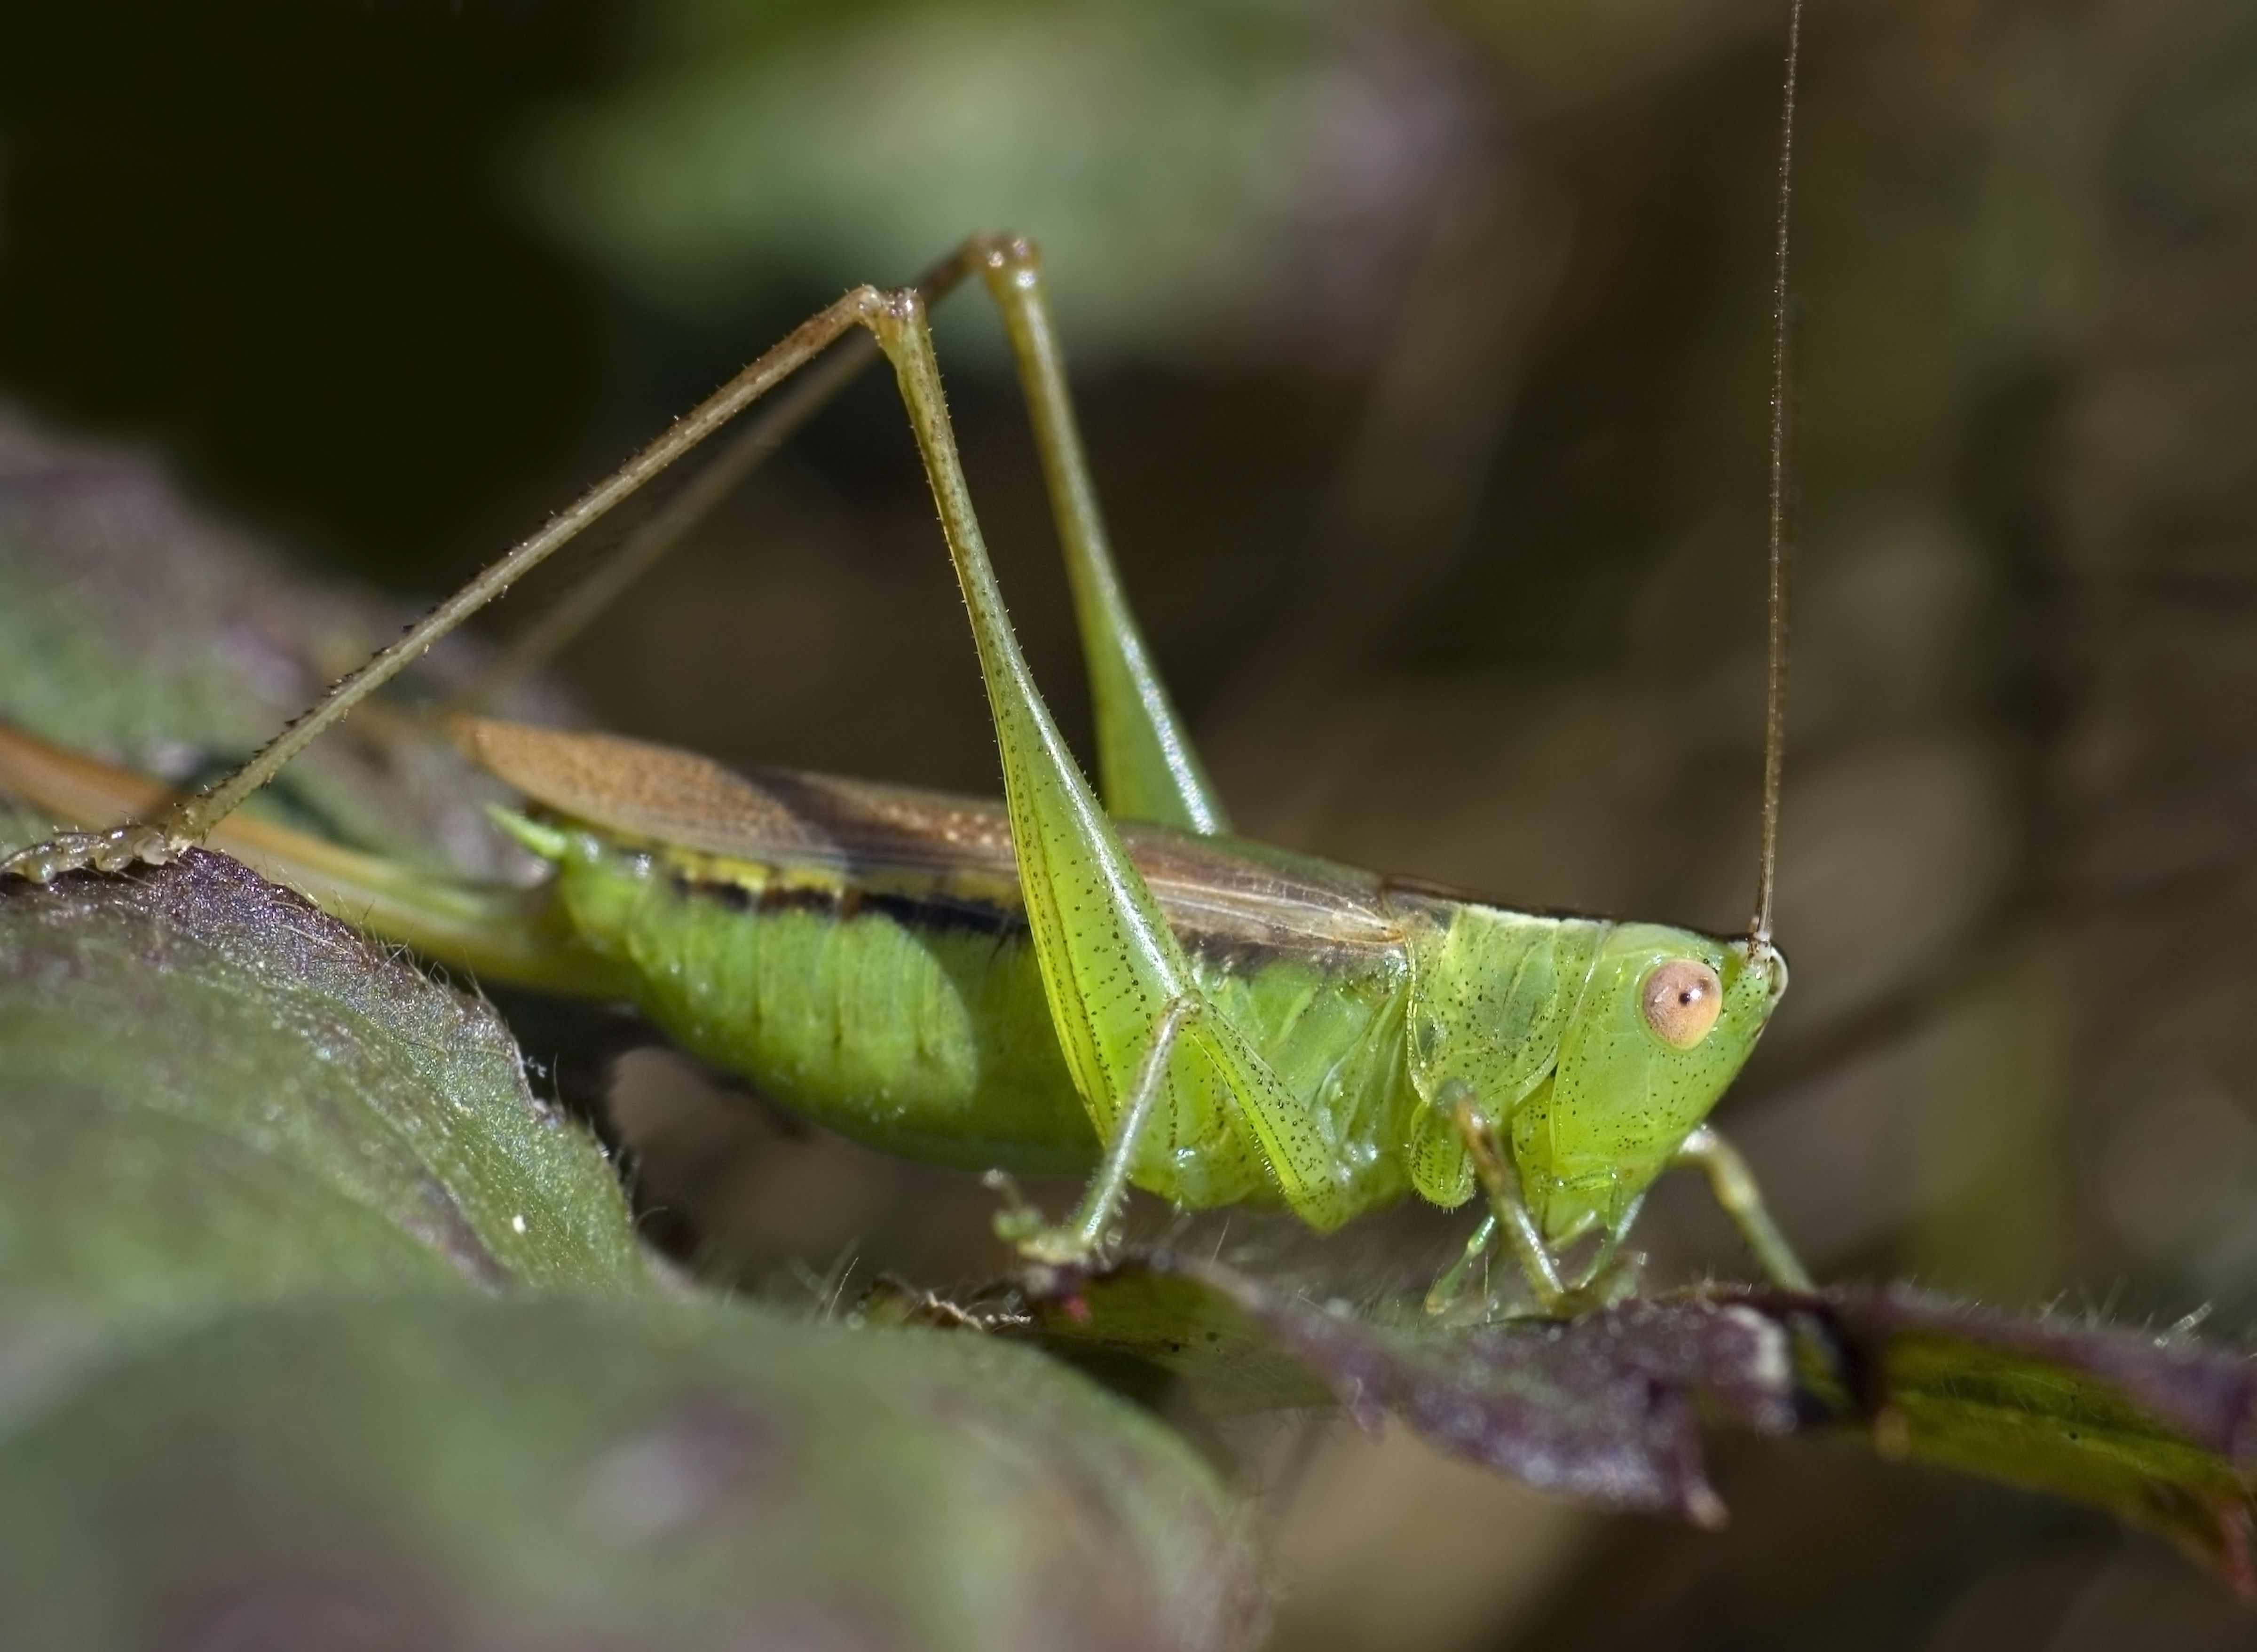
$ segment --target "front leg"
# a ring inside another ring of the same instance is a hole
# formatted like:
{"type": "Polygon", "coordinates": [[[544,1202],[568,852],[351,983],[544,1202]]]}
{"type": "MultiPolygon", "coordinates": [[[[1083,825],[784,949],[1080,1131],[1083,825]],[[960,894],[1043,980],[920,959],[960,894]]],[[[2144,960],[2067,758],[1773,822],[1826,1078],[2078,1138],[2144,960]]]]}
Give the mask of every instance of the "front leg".
{"type": "Polygon", "coordinates": [[[1813,1282],[1767,1210],[1756,1180],[1739,1154],[1711,1127],[1703,1124],[1687,1137],[1671,1160],[1673,1166],[1696,1168],[1707,1177],[1715,1198],[1733,1222],[1772,1282],[1784,1289],[1806,1293],[1815,1289],[1813,1282]]]}
{"type": "MultiPolygon", "coordinates": [[[[1488,1236],[1501,1232],[1519,1262],[1540,1311],[1547,1316],[1565,1316],[1577,1307],[1577,1294],[1566,1284],[1556,1261],[1520,1194],[1518,1179],[1501,1136],[1471,1095],[1460,1085],[1455,1095],[1444,1097],[1448,1116],[1469,1154],[1489,1207],[1489,1216],[1475,1237],[1475,1243],[1485,1243],[1488,1236]]],[[[1454,1281],[1473,1258],[1469,1251],[1428,1297],[1430,1312],[1446,1306],[1454,1281]]]]}

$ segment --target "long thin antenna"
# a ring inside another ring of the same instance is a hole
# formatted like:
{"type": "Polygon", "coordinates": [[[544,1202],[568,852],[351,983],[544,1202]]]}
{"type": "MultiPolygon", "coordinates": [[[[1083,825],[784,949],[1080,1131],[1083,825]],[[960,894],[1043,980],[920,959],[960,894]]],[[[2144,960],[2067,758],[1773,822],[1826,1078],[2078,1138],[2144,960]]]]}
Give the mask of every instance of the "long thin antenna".
{"type": "Polygon", "coordinates": [[[1786,505],[1786,410],[1788,354],[1788,285],[1793,153],[1802,0],[1791,0],[1789,32],[1783,82],[1772,336],[1772,372],[1771,394],[1765,748],[1758,893],[1751,932],[1752,940],[1767,946],[1772,934],[1785,728],[1787,628],[1786,505]]]}
{"type": "Polygon", "coordinates": [[[860,332],[845,337],[756,418],[677,493],[539,619],[509,642],[488,667],[454,701],[458,708],[482,711],[558,655],[618,598],[710,515],[741,482],[881,352],[868,334],[860,332]]]}

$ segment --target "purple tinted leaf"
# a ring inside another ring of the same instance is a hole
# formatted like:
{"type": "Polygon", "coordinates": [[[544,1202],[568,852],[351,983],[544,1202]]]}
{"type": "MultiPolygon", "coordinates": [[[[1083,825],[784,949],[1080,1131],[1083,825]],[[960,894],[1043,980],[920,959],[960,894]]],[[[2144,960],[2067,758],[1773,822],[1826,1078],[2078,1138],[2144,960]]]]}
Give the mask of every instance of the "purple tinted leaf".
{"type": "Polygon", "coordinates": [[[1528,1321],[1456,1328],[1376,1319],[1289,1295],[1228,1268],[1160,1253],[1037,1295],[1037,1329],[1053,1348],[1086,1365],[1156,1367],[1184,1381],[1212,1412],[1311,1403],[1311,1377],[1367,1428],[1391,1414],[1448,1453],[1496,1468],[1545,1490],[1610,1507],[1671,1513],[1712,1525],[1724,1512],[1703,1471],[1699,1426],[1707,1419],[1779,1434],[1801,1427],[1857,1427],[1881,1450],[2098,1506],[2170,1537],[2246,1597],[2257,1598],[2257,1540],[2250,1481],[2257,1464],[2257,1363],[2190,1340],[1969,1308],[1901,1289],[1802,1295],[1764,1290],[1713,1291],[1629,1303],[1562,1323],[1528,1321]]]}
{"type": "MultiPolygon", "coordinates": [[[[1721,1521],[1724,1508],[1705,1476],[1700,1443],[1700,1417],[1711,1411],[1760,1430],[1779,1433],[1794,1426],[1794,1376],[1786,1331],[1751,1308],[1696,1299],[1631,1303],[1567,1323],[1532,1322],[1466,1329],[1376,1323],[1286,1295],[1219,1265],[1159,1254],[1083,1286],[1068,1305],[1046,1310],[1043,1324],[1053,1340],[1072,1346],[1119,1336],[1128,1319],[1111,1299],[1126,1294],[1149,1303],[1152,1277],[1193,1285],[1230,1307],[1322,1383],[1362,1426],[1374,1429],[1390,1413],[1449,1453],[1506,1471],[1538,1488],[1613,1507],[1679,1514],[1706,1525],[1721,1521]]],[[[1174,1359],[1236,1344],[1206,1325],[1171,1340],[1174,1359]]]]}

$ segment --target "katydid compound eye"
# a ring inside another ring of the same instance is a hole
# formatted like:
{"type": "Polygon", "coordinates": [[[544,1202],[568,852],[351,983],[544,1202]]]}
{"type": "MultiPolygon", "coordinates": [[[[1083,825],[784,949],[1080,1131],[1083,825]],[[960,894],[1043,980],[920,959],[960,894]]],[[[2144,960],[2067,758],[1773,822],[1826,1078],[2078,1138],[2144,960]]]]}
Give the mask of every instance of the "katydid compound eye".
{"type": "Polygon", "coordinates": [[[1721,983],[1715,971],[1703,963],[1690,960],[1672,960],[1658,965],[1647,976],[1642,990],[1642,1010],[1648,1027],[1665,1042],[1680,1050],[1693,1048],[1706,1036],[1716,1022],[1721,1008],[1721,983]]]}

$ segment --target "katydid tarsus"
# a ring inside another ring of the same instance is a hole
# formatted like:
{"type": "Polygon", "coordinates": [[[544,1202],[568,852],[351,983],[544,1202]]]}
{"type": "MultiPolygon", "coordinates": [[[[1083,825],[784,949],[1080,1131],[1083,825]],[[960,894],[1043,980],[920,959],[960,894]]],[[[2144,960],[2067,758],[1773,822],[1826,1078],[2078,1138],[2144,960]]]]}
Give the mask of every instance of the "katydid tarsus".
{"type": "MultiPolygon", "coordinates": [[[[768,420],[792,423],[845,371],[835,351],[877,346],[893,366],[971,620],[1003,766],[1001,806],[809,776],[730,773],[704,760],[630,741],[458,718],[459,741],[541,812],[505,824],[554,870],[534,893],[449,887],[265,827],[216,839],[371,926],[496,977],[633,999],[682,1043],[818,1120],[881,1147],[976,1169],[1093,1171],[1079,1209],[1051,1227],[1014,1201],[1001,1225],[1038,1263],[1078,1263],[1101,1248],[1130,1183],[1191,1208],[1271,1202],[1324,1230],[1412,1192],[1449,1208],[1482,1195],[1487,1214],[1430,1301],[1447,1301],[1474,1264],[1502,1244],[1546,1312],[1594,1300],[1652,1181],[1673,1165],[1699,1167],[1773,1280],[1808,1284],[1739,1159],[1705,1121],[1763,1030],[1786,981],[1770,933],[1784,665],[1782,476],[1785,285],[1798,6],[1786,55],[1774,305],[1769,663],[1758,902],[1747,933],[1722,938],[1655,925],[1518,912],[1236,840],[1150,661],[1114,571],[1078,436],[1035,251],[1012,237],[976,237],[909,289],[858,288],[813,317],[629,463],[328,693],[237,773],[135,825],[66,835],[11,857],[4,870],[35,879],[166,861],[204,840],[301,748],[443,635],[753,403],[812,366],[768,420]],[[1083,778],[1037,689],[1008,622],[960,469],[927,323],[928,305],[975,273],[1002,311],[1063,543],[1096,709],[1099,787],[1083,778]],[[1572,1273],[1562,1255],[1595,1240],[1572,1273]]],[[[100,780],[12,734],[0,743],[0,775],[61,812],[92,815],[100,780]]]]}

